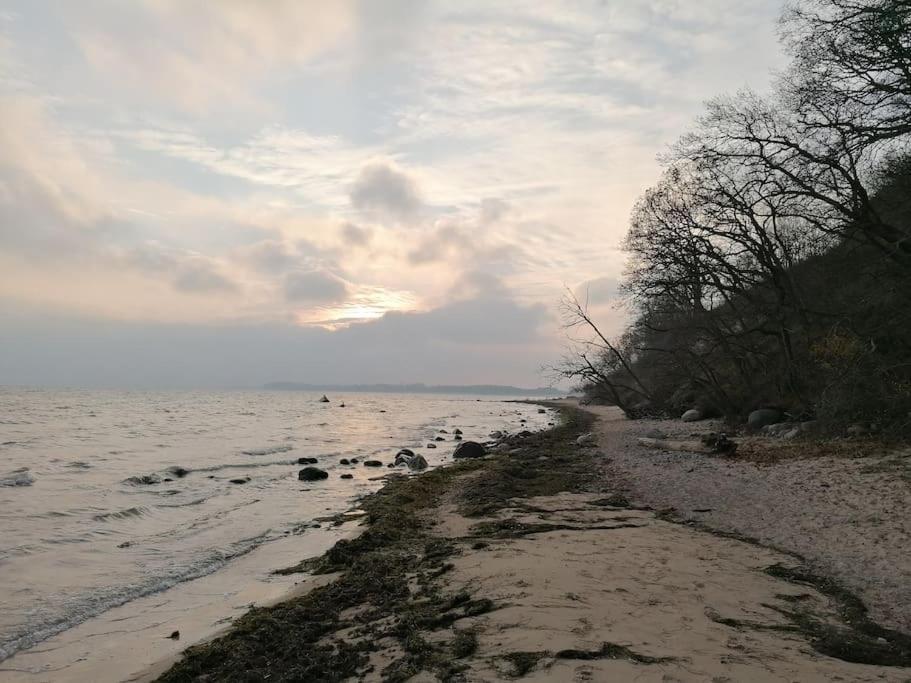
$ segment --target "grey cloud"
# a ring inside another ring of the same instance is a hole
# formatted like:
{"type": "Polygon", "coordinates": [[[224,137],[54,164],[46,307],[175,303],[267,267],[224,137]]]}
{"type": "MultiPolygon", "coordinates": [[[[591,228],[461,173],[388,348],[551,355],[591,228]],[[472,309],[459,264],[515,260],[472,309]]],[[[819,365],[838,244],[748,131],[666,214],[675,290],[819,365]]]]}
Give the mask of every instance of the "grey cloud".
{"type": "Polygon", "coordinates": [[[400,223],[411,223],[418,217],[423,207],[423,202],[415,182],[407,175],[393,166],[383,163],[372,163],[362,169],[351,187],[350,198],[352,206],[369,216],[381,220],[390,219],[400,223]]]}
{"type": "Polygon", "coordinates": [[[241,256],[242,260],[258,270],[269,273],[281,272],[299,265],[299,256],[284,242],[273,240],[266,240],[241,249],[241,256]]]}
{"type": "Polygon", "coordinates": [[[342,225],[342,236],[346,243],[351,246],[366,246],[372,240],[373,234],[372,230],[357,225],[349,222],[342,225]]]}
{"type": "Polygon", "coordinates": [[[476,252],[475,238],[459,226],[449,224],[445,224],[420,237],[416,246],[409,251],[407,256],[410,263],[417,265],[440,261],[450,257],[463,257],[468,256],[476,252]]]}
{"type": "Polygon", "coordinates": [[[225,292],[239,290],[238,284],[222,273],[218,264],[207,257],[194,253],[168,247],[156,242],[148,242],[130,249],[125,255],[125,263],[147,273],[161,275],[169,279],[174,288],[184,293],[225,292]]]}
{"type": "Polygon", "coordinates": [[[0,349],[0,376],[9,384],[132,387],[255,387],[272,380],[344,383],[400,382],[539,384],[539,368],[559,353],[560,341],[544,333],[552,326],[544,306],[525,306],[503,296],[455,302],[427,312],[389,314],[375,321],[357,324],[336,331],[276,324],[250,325],[177,325],[112,321],[99,325],[98,320],[34,310],[18,311],[0,300],[0,349]]]}
{"type": "Polygon", "coordinates": [[[234,291],[238,289],[237,284],[216,270],[213,265],[202,259],[186,261],[179,266],[173,280],[174,287],[180,291],[190,293],[201,292],[234,291]]]}
{"type": "Polygon", "coordinates": [[[499,221],[510,211],[510,205],[506,202],[500,199],[494,198],[484,198],[480,204],[480,221],[482,225],[489,225],[499,221]]]}
{"type": "Polygon", "coordinates": [[[328,272],[316,270],[310,271],[298,271],[290,273],[284,278],[284,291],[286,299],[293,303],[324,304],[340,302],[348,296],[348,285],[344,280],[328,272]]]}

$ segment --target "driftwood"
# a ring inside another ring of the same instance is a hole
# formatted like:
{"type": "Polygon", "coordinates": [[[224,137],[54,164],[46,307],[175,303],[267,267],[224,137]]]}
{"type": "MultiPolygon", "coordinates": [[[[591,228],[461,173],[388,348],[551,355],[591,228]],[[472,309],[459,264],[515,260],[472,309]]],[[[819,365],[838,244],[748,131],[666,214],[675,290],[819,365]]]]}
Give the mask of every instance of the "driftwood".
{"type": "Polygon", "coordinates": [[[674,440],[659,438],[637,438],[639,444],[647,447],[667,450],[688,452],[717,455],[732,455],[736,452],[737,444],[727,438],[725,434],[712,434],[704,435],[700,440],[674,440]]]}

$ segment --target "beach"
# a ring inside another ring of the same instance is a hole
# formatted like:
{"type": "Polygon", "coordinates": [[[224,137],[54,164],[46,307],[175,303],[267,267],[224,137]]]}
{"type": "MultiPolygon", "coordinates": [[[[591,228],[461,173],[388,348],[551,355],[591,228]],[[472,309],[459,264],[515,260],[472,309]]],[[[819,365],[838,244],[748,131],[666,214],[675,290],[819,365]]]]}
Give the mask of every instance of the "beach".
{"type": "Polygon", "coordinates": [[[0,681],[122,681],[199,641],[215,636],[251,607],[279,601],[307,578],[303,575],[275,575],[272,570],[321,554],[358,528],[352,523],[334,523],[363,497],[381,488],[399,449],[409,448],[422,455],[429,469],[450,461],[461,430],[467,439],[485,439],[490,432],[544,429],[554,417],[536,406],[471,395],[334,394],[324,403],[319,393],[248,391],[212,392],[20,389],[0,388],[0,455],[4,462],[0,484],[0,681]],[[303,466],[317,467],[327,477],[313,482],[298,479],[303,466]]]}
{"type": "MultiPolygon", "coordinates": [[[[874,566],[852,533],[863,536],[869,531],[848,519],[832,518],[833,538],[844,537],[844,553],[828,538],[794,548],[789,536],[827,513],[821,503],[808,496],[803,515],[779,508],[779,532],[767,521],[763,543],[747,538],[749,517],[716,494],[712,510],[728,522],[694,518],[712,507],[685,508],[702,480],[706,495],[718,490],[710,467],[755,468],[756,462],[693,454],[669,454],[637,447],[637,436],[656,425],[626,421],[612,408],[583,411],[564,403],[562,426],[501,441],[494,456],[460,461],[416,477],[392,477],[385,487],[362,502],[365,518],[360,534],[338,543],[327,554],[286,569],[329,581],[272,607],[253,610],[221,637],[190,649],[171,669],[168,661],[147,672],[145,680],[288,680],[491,681],[500,680],[569,681],[634,680],[659,681],[907,681],[911,676],[911,638],[900,629],[909,614],[902,596],[901,534],[868,546],[868,553],[900,558],[892,575],[868,568],[868,582],[860,580],[864,566],[874,566]],[[692,460],[689,482],[667,460],[680,457],[692,460]],[[655,484],[667,476],[677,494],[655,484]]],[[[871,495],[866,510],[889,506],[902,489],[892,489],[895,477],[881,481],[882,495],[871,495]]],[[[820,479],[819,469],[838,465],[814,459],[780,462],[766,467],[805,467],[805,477],[820,479]]],[[[668,421],[662,429],[707,429],[668,421]]],[[[781,498],[795,494],[779,483],[781,498]]]]}

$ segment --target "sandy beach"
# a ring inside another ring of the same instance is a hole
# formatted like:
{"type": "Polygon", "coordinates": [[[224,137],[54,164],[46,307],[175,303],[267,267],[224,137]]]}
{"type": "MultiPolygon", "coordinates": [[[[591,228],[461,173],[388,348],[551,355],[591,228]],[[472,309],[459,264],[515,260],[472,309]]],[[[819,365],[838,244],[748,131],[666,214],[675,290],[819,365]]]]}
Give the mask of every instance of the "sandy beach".
{"type": "MultiPolygon", "coordinates": [[[[903,588],[900,572],[890,582],[875,575],[855,593],[850,573],[820,574],[826,555],[838,555],[834,543],[805,544],[800,555],[787,542],[794,520],[766,546],[741,539],[737,530],[690,523],[669,509],[656,509],[640,491],[648,489],[648,475],[635,472],[624,459],[667,458],[667,454],[629,451],[638,433],[650,425],[630,423],[604,407],[586,413],[564,405],[566,424],[548,432],[515,437],[500,445],[501,455],[465,461],[412,478],[396,478],[364,503],[368,524],[361,535],[292,570],[331,575],[334,580],[272,608],[253,610],[223,637],[192,649],[159,680],[292,680],[487,681],[523,679],[537,681],[906,681],[911,679],[911,638],[890,626],[908,617],[898,600],[903,588]],[[883,609],[868,614],[865,603],[894,596],[896,605],[887,620],[883,609]],[[596,437],[593,445],[578,447],[576,438],[591,431],[596,437]]],[[[856,557],[855,541],[846,536],[845,567],[856,557]]],[[[722,461],[714,456],[688,455],[695,460],[722,461]]],[[[729,527],[740,527],[739,517],[731,515],[729,527]]],[[[652,467],[653,482],[666,468],[652,467]]],[[[899,547],[876,551],[901,553],[899,547]]]]}

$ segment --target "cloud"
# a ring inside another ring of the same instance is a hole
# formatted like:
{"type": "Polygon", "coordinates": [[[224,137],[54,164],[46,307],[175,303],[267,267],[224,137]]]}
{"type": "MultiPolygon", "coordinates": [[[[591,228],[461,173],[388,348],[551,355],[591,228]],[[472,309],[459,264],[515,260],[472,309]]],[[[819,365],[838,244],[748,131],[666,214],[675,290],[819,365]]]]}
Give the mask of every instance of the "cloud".
{"type": "Polygon", "coordinates": [[[328,272],[314,270],[312,271],[298,271],[290,273],[285,277],[283,283],[285,297],[290,303],[325,304],[343,301],[348,295],[348,284],[342,279],[328,272]]]}
{"type": "Polygon", "coordinates": [[[374,162],[362,168],[350,189],[350,200],[352,205],[366,215],[379,220],[389,220],[405,224],[411,223],[417,219],[423,207],[423,203],[415,181],[401,170],[388,163],[374,162]]]}
{"type": "Polygon", "coordinates": [[[368,228],[361,227],[353,223],[347,222],[342,227],[342,236],[346,244],[353,246],[366,246],[373,239],[373,231],[368,228]]]}
{"type": "Polygon", "coordinates": [[[442,261],[449,258],[460,259],[476,252],[475,240],[480,238],[470,234],[463,228],[457,225],[449,223],[444,223],[434,228],[431,232],[421,236],[416,245],[409,251],[407,256],[410,263],[415,265],[432,263],[442,261]]]}
{"type": "Polygon", "coordinates": [[[189,261],[180,265],[177,270],[174,280],[174,286],[179,290],[185,292],[231,292],[237,290],[237,285],[219,272],[207,261],[201,259],[189,261]]]}
{"type": "Polygon", "coordinates": [[[259,112],[270,108],[267,100],[255,96],[255,90],[288,70],[306,66],[335,47],[355,29],[354,3],[344,0],[328,3],[302,3],[291,0],[275,0],[265,3],[228,0],[213,3],[196,0],[147,0],[126,4],[112,0],[88,1],[65,13],[74,29],[73,38],[87,64],[136,98],[199,116],[229,105],[259,112]]]}
{"type": "Polygon", "coordinates": [[[166,247],[156,242],[148,242],[130,249],[126,254],[125,261],[130,264],[147,273],[164,276],[179,292],[192,293],[233,292],[238,290],[238,284],[222,272],[224,267],[214,260],[200,254],[166,247]]]}
{"type": "Polygon", "coordinates": [[[147,322],[107,321],[34,309],[24,312],[0,303],[0,316],[8,323],[0,327],[0,375],[10,384],[169,388],[192,387],[256,387],[273,380],[296,380],[317,383],[427,382],[448,384],[495,383],[528,385],[540,383],[539,368],[557,355],[560,347],[544,333],[552,323],[544,306],[520,304],[507,298],[494,297],[457,302],[426,312],[388,313],[381,318],[331,331],[320,327],[267,323],[256,325],[222,323],[170,325],[147,322]]]}

